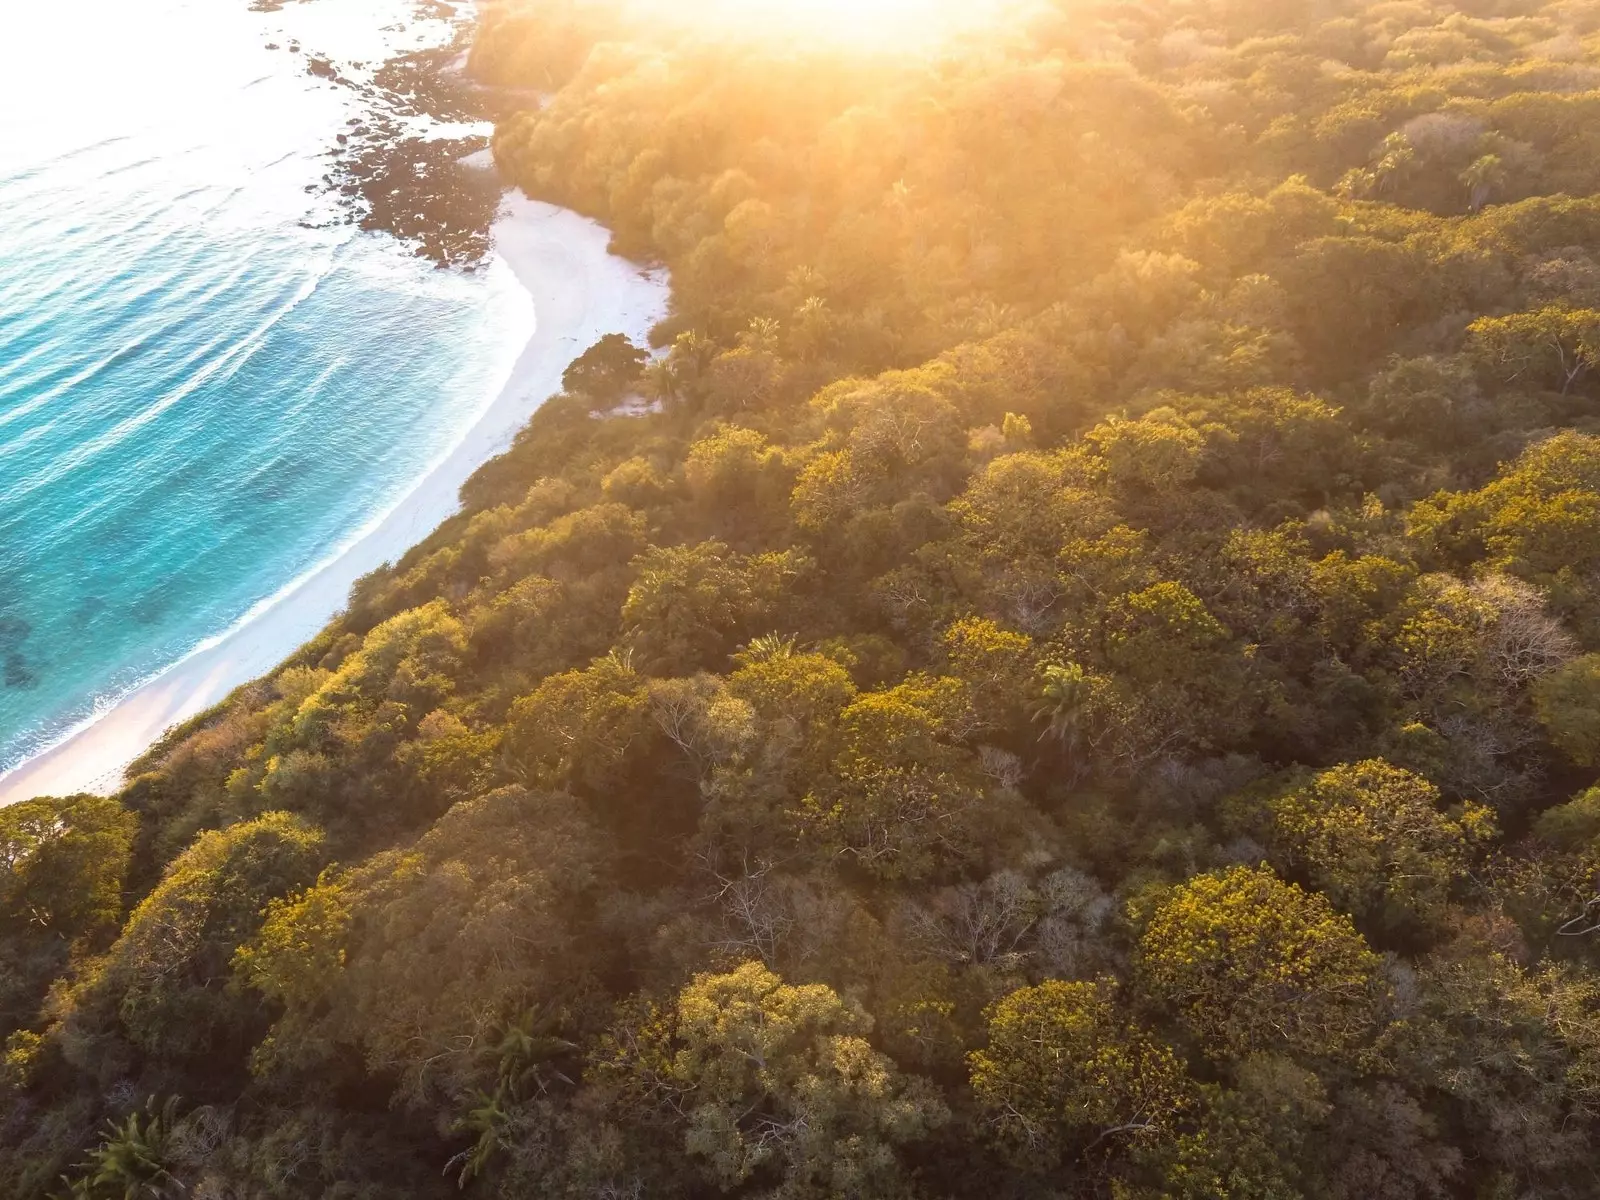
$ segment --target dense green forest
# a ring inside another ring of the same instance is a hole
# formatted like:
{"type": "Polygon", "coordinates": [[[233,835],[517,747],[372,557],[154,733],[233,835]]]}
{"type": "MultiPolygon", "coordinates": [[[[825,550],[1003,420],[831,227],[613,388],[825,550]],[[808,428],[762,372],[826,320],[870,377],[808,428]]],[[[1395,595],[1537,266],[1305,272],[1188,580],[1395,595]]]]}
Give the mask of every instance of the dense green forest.
{"type": "Polygon", "coordinates": [[[528,191],[606,221],[621,252],[671,266],[675,301],[652,354],[610,338],[581,357],[512,448],[470,481],[461,515],[354,592],[348,611],[286,665],[153,749],[119,797],[39,800],[0,810],[0,1196],[239,1198],[1058,1197],[1398,1200],[1600,1197],[1600,372],[1600,4],[1592,0],[1063,0],[928,58],[763,45],[560,0],[485,7],[471,69],[518,100],[494,138],[501,169],[528,191]]]}

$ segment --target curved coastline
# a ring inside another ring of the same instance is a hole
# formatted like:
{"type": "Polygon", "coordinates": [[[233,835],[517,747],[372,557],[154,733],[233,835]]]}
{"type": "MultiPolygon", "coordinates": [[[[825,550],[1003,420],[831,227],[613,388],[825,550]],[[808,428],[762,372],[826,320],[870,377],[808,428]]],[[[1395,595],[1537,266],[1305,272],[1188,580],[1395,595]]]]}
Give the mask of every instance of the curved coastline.
{"type": "Polygon", "coordinates": [[[535,328],[497,396],[453,447],[392,508],[358,532],[342,550],[261,603],[232,628],[206,642],[64,736],[60,741],[0,776],[0,806],[42,795],[116,792],[129,765],[169,729],[215,705],[236,688],[268,672],[319,631],[346,605],[351,585],[363,575],[401,556],[459,508],[459,489],[478,466],[506,448],[537,407],[560,388],[560,376],[571,360],[606,333],[624,333],[638,341],[666,312],[668,290],[665,271],[649,271],[609,253],[606,228],[573,212],[513,193],[505,198],[494,226],[495,253],[507,263],[533,302],[535,328]]]}

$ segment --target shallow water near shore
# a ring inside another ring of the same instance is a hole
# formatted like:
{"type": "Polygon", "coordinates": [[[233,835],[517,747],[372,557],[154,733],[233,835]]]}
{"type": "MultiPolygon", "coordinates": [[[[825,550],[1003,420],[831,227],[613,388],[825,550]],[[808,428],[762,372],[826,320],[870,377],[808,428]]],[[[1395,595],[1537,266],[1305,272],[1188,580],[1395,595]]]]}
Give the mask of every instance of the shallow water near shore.
{"type": "Polygon", "coordinates": [[[317,0],[254,12],[246,0],[86,0],[74,5],[37,5],[0,19],[16,54],[0,81],[0,771],[26,759],[247,614],[336,551],[400,497],[492,400],[533,327],[528,296],[500,261],[472,274],[438,270],[396,240],[349,225],[322,184],[338,134],[363,117],[355,91],[307,72],[308,55],[326,56],[348,74],[376,68],[386,55],[449,41],[445,20],[418,20],[407,0],[317,0]]]}

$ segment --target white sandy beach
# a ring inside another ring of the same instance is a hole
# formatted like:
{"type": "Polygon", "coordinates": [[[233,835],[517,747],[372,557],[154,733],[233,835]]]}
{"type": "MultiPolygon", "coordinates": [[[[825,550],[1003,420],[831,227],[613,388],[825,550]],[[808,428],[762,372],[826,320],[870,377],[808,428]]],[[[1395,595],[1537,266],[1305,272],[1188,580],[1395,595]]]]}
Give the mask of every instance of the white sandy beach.
{"type": "Polygon", "coordinates": [[[345,605],[353,582],[383,564],[396,560],[457,509],[459,489],[477,467],[505,448],[540,403],[559,389],[561,374],[572,359],[608,332],[625,333],[641,343],[648,328],[666,314],[668,287],[664,273],[650,273],[607,253],[608,233],[603,227],[572,212],[516,195],[508,196],[495,227],[496,248],[533,298],[536,328],[500,394],[454,448],[395,507],[337,555],[210,646],[183,659],[53,747],[0,777],[0,805],[38,796],[117,791],[127,766],[169,729],[216,704],[237,687],[269,671],[322,628],[345,605]]]}

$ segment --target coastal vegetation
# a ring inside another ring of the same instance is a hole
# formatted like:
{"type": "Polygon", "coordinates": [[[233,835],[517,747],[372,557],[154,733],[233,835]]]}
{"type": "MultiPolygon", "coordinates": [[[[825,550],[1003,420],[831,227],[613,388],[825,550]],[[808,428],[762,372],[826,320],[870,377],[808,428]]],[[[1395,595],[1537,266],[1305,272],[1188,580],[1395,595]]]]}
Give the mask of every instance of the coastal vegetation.
{"type": "Polygon", "coordinates": [[[621,252],[671,266],[675,302],[651,349],[608,338],[579,358],[512,447],[467,484],[461,514],[354,591],[347,611],[287,663],[149,751],[117,798],[65,797],[0,808],[0,1195],[11,1197],[915,1197],[1470,1200],[1600,1197],[1600,395],[1600,9],[1579,0],[1057,1],[926,57],[763,44],[566,0],[484,6],[471,69],[511,97],[493,143],[502,172],[531,193],[604,220],[621,252]]]}

